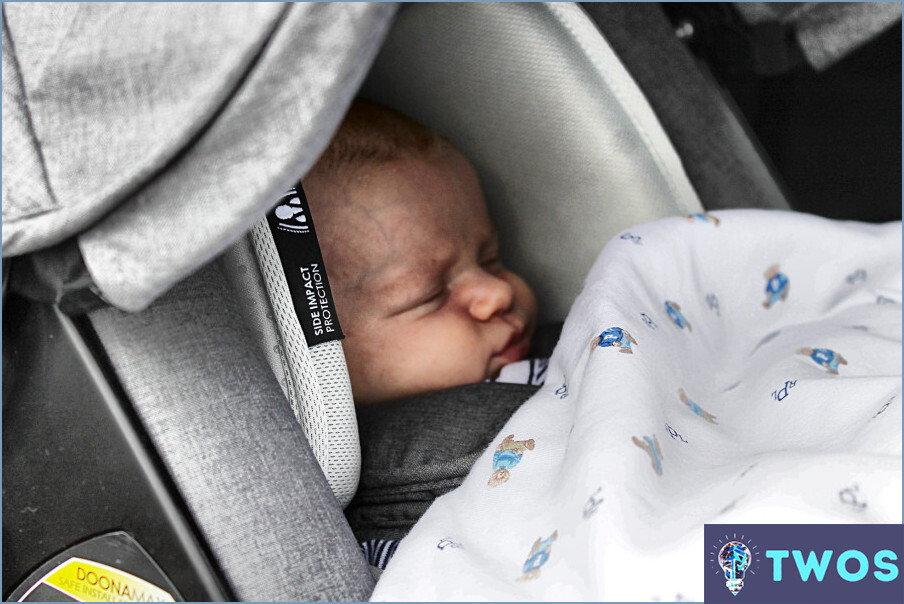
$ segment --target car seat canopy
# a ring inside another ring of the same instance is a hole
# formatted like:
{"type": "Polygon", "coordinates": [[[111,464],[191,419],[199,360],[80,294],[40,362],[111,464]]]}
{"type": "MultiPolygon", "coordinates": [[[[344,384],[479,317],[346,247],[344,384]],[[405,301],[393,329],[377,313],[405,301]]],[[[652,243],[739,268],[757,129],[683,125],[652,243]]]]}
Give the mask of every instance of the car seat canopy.
{"type": "Polygon", "coordinates": [[[77,234],[83,259],[104,297],[115,306],[129,311],[141,310],[166,289],[224,250],[264,214],[279,194],[297,182],[322,152],[370,65],[395,10],[395,4],[238,4],[226,10],[218,4],[90,4],[53,5],[37,11],[13,5],[4,7],[3,52],[3,127],[17,136],[3,138],[3,256],[13,256],[44,248],[77,234]]]}

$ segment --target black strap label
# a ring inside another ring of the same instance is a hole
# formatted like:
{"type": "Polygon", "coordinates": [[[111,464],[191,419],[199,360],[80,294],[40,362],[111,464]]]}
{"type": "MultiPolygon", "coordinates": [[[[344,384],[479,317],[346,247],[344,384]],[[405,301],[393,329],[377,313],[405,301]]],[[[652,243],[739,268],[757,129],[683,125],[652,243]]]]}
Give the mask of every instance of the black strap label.
{"type": "Polygon", "coordinates": [[[268,213],[267,218],[288,284],[294,308],[309,347],[344,338],[339,322],[309,207],[300,182],[281,198],[274,209],[268,213]]]}

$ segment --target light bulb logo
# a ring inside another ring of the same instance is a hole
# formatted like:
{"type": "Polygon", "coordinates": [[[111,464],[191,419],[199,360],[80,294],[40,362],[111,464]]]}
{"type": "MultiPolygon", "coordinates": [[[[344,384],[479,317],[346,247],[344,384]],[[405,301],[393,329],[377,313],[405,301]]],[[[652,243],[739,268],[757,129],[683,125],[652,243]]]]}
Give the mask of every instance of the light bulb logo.
{"type": "Polygon", "coordinates": [[[750,565],[751,561],[751,553],[747,546],[739,541],[731,541],[722,546],[718,555],[718,562],[724,572],[726,580],[726,586],[733,595],[737,595],[744,586],[743,580],[746,571],[750,565]]]}
{"type": "MultiPolygon", "coordinates": [[[[705,538],[710,544],[707,548],[708,553],[709,571],[717,576],[710,575],[705,581],[706,589],[711,590],[710,595],[714,599],[726,597],[721,587],[723,579],[726,587],[733,596],[737,596],[750,578],[759,572],[761,561],[759,554],[759,547],[748,534],[746,530],[731,531],[740,527],[727,525],[705,525],[705,538]],[[726,533],[721,531],[725,528],[730,528],[726,533]]],[[[758,597],[756,584],[752,593],[748,593],[748,597],[758,597]]],[[[736,502],[731,502],[721,513],[733,507],[736,502]]]]}

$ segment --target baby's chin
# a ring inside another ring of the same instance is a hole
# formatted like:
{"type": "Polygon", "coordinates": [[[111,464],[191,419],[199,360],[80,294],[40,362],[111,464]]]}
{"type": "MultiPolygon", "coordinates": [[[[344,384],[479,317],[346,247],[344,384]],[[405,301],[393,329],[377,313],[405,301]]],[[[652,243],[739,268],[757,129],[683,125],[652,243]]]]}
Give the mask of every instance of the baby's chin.
{"type": "Polygon", "coordinates": [[[494,379],[498,378],[504,365],[499,366],[493,370],[488,370],[487,374],[483,381],[496,380],[494,379]]]}
{"type": "Polygon", "coordinates": [[[385,387],[378,390],[371,391],[361,388],[355,391],[353,378],[353,391],[355,405],[363,406],[386,403],[398,400],[407,399],[450,388],[484,382],[490,379],[498,377],[504,365],[493,364],[493,369],[482,370],[478,369],[466,375],[459,374],[446,380],[433,380],[429,383],[411,384],[413,383],[398,384],[394,387],[385,387]]]}
{"type": "Polygon", "coordinates": [[[503,368],[526,358],[530,348],[530,341],[526,339],[523,343],[519,342],[508,347],[499,354],[491,356],[483,367],[473,367],[469,370],[456,372],[446,380],[433,380],[417,383],[408,382],[397,384],[393,387],[385,385],[380,389],[369,390],[362,384],[356,389],[357,382],[353,375],[351,380],[355,397],[355,404],[360,405],[377,404],[405,398],[413,397],[448,388],[478,383],[498,378],[503,368]]]}
{"type": "Polygon", "coordinates": [[[487,375],[485,377],[483,381],[488,381],[497,379],[500,375],[503,368],[507,366],[512,364],[511,361],[510,363],[498,364],[495,363],[491,365],[493,368],[487,371],[487,375]]]}

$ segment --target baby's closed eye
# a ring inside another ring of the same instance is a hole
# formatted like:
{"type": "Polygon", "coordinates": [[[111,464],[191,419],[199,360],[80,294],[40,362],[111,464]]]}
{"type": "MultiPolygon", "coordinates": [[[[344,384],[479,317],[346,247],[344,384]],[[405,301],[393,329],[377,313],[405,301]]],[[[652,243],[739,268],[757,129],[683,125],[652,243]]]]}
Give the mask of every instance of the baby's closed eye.
{"type": "Polygon", "coordinates": [[[444,305],[448,295],[448,291],[444,284],[439,284],[428,289],[424,289],[422,293],[409,296],[405,302],[398,307],[392,315],[414,314],[412,315],[425,314],[437,310],[444,305]]]}
{"type": "Polygon", "coordinates": [[[485,270],[491,273],[497,273],[504,269],[500,258],[498,237],[494,232],[489,240],[482,245],[479,253],[478,264],[485,270]]]}
{"type": "Polygon", "coordinates": [[[417,307],[432,306],[441,306],[443,305],[448,294],[448,289],[443,285],[430,290],[416,305],[417,307]]]}
{"type": "Polygon", "coordinates": [[[498,255],[493,255],[492,257],[484,259],[480,262],[480,266],[486,271],[494,274],[500,272],[504,269],[502,262],[498,255]]]}

